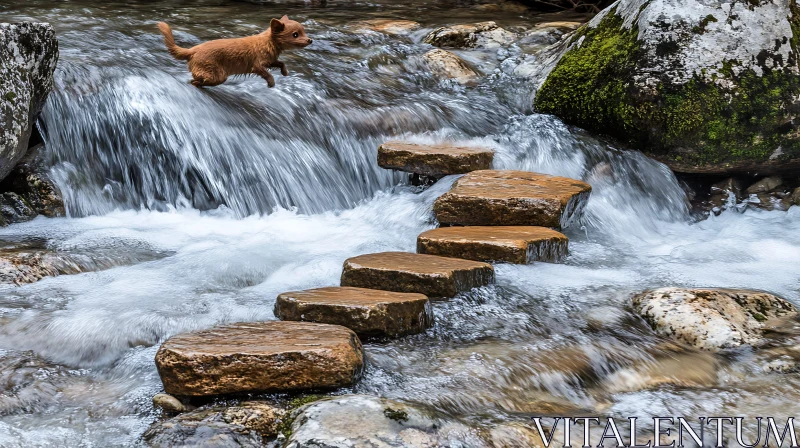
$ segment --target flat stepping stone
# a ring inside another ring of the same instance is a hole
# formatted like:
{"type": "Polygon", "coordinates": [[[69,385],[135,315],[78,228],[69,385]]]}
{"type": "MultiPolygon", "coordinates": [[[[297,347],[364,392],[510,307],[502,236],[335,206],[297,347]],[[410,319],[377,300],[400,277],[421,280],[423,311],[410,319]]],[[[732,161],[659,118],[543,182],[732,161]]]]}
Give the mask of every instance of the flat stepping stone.
{"type": "Polygon", "coordinates": [[[460,178],[449,191],[437,199],[434,204],[434,212],[439,222],[445,225],[496,226],[539,226],[557,228],[563,228],[580,218],[591,191],[591,186],[579,180],[523,171],[505,170],[483,170],[469,173],[460,178]]]}
{"type": "Polygon", "coordinates": [[[454,174],[462,174],[477,170],[484,170],[490,168],[495,151],[486,148],[457,146],[447,144],[427,145],[398,141],[390,141],[379,146],[378,153],[378,164],[383,168],[398,170],[436,178],[454,174]]]}
{"type": "Polygon", "coordinates": [[[400,292],[420,293],[432,297],[451,297],[474,288],[488,285],[494,282],[494,269],[490,264],[468,260],[404,252],[384,252],[353,257],[345,261],[341,282],[341,286],[347,286],[378,289],[400,292]]]}
{"type": "Polygon", "coordinates": [[[168,339],[157,352],[155,362],[166,392],[178,396],[202,396],[343,387],[352,385],[361,374],[364,364],[363,351],[360,341],[354,332],[342,326],[312,323],[271,321],[265,322],[233,324],[196,332],[181,334],[168,339]]]}
{"type": "Polygon", "coordinates": [[[277,298],[275,306],[275,314],[280,320],[315,322],[339,325],[349,328],[360,336],[395,337],[423,332],[433,324],[432,309],[427,296],[421,294],[392,292],[372,289],[349,287],[327,287],[302,291],[281,293],[277,298]]]}
{"type": "Polygon", "coordinates": [[[419,235],[417,242],[417,253],[462,258],[472,260],[492,262],[503,262],[521,264],[528,264],[535,261],[554,262],[562,262],[568,253],[568,238],[560,232],[545,227],[529,226],[479,226],[475,227],[446,227],[429,230],[419,235]]]}

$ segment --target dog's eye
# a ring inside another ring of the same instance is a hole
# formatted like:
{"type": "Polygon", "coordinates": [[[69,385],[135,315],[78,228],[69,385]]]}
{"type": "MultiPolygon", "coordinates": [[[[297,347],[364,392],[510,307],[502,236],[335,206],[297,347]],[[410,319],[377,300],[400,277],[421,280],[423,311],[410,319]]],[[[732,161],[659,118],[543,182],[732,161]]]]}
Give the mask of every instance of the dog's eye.
{"type": "Polygon", "coordinates": [[[296,38],[297,38],[299,34],[296,32],[294,34],[293,32],[293,37],[296,38]]]}

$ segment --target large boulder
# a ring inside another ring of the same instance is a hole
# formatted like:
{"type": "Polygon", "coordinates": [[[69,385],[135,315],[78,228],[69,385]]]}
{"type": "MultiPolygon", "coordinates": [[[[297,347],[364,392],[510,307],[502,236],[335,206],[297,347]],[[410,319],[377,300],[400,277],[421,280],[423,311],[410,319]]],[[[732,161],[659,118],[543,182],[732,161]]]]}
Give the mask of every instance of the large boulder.
{"type": "Polygon", "coordinates": [[[668,287],[644,292],[633,297],[632,301],[634,310],[643,317],[659,334],[698,348],[711,351],[734,348],[743,344],[758,345],[764,342],[764,332],[770,319],[775,323],[777,318],[791,318],[797,315],[797,311],[792,304],[779,297],[762,291],[730,289],[691,289],[668,287]]]}
{"type": "Polygon", "coordinates": [[[681,172],[712,173],[756,171],[760,173],[800,169],[800,134],[797,114],[800,110],[800,70],[797,47],[800,36],[800,9],[795,0],[735,0],[728,2],[701,0],[618,0],[570,37],[544,52],[540,58],[549,68],[533,75],[539,89],[534,100],[537,111],[557,115],[565,121],[618,139],[632,145],[681,172]]]}
{"type": "Polygon", "coordinates": [[[29,139],[33,130],[36,118],[41,111],[47,96],[53,85],[53,75],[58,57],[58,44],[53,27],[48,24],[23,22],[16,24],[0,23],[0,179],[4,179],[27,152],[29,139]]]}

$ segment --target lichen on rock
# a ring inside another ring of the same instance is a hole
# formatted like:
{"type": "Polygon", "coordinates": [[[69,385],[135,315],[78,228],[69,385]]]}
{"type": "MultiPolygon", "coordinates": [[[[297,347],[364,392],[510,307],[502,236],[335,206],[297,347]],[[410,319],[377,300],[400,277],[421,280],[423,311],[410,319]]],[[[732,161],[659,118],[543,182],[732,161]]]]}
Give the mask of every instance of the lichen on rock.
{"type": "Polygon", "coordinates": [[[28,149],[28,142],[38,116],[53,85],[53,75],[58,57],[58,45],[53,27],[48,24],[24,22],[16,24],[0,23],[0,179],[4,178],[25,155],[28,149]]]}
{"type": "Polygon", "coordinates": [[[694,172],[776,171],[800,167],[800,134],[797,130],[797,114],[800,109],[800,67],[796,47],[800,36],[800,14],[796,0],[737,1],[724,3],[701,0],[618,0],[571,36],[566,44],[560,43],[558,61],[549,72],[539,78],[541,84],[535,99],[535,108],[541,112],[555,114],[570,123],[617,138],[661,160],[677,171],[694,172]]]}

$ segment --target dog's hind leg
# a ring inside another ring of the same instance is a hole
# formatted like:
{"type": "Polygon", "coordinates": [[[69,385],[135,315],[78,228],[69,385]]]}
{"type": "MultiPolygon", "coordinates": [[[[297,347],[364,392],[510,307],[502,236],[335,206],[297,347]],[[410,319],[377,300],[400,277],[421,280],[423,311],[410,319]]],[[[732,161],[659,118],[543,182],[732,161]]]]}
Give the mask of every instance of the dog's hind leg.
{"type": "Polygon", "coordinates": [[[269,87],[271,88],[275,86],[275,82],[274,78],[267,68],[263,67],[260,67],[256,69],[255,68],[254,73],[260,76],[264,79],[265,79],[269,87]]]}
{"type": "Polygon", "coordinates": [[[193,79],[190,83],[196,87],[216,86],[225,82],[227,78],[226,74],[220,70],[209,69],[208,67],[189,66],[192,73],[193,79]]]}
{"type": "Polygon", "coordinates": [[[279,68],[282,75],[283,76],[288,76],[288,71],[284,62],[280,61],[276,61],[270,65],[270,67],[279,68]]]}

